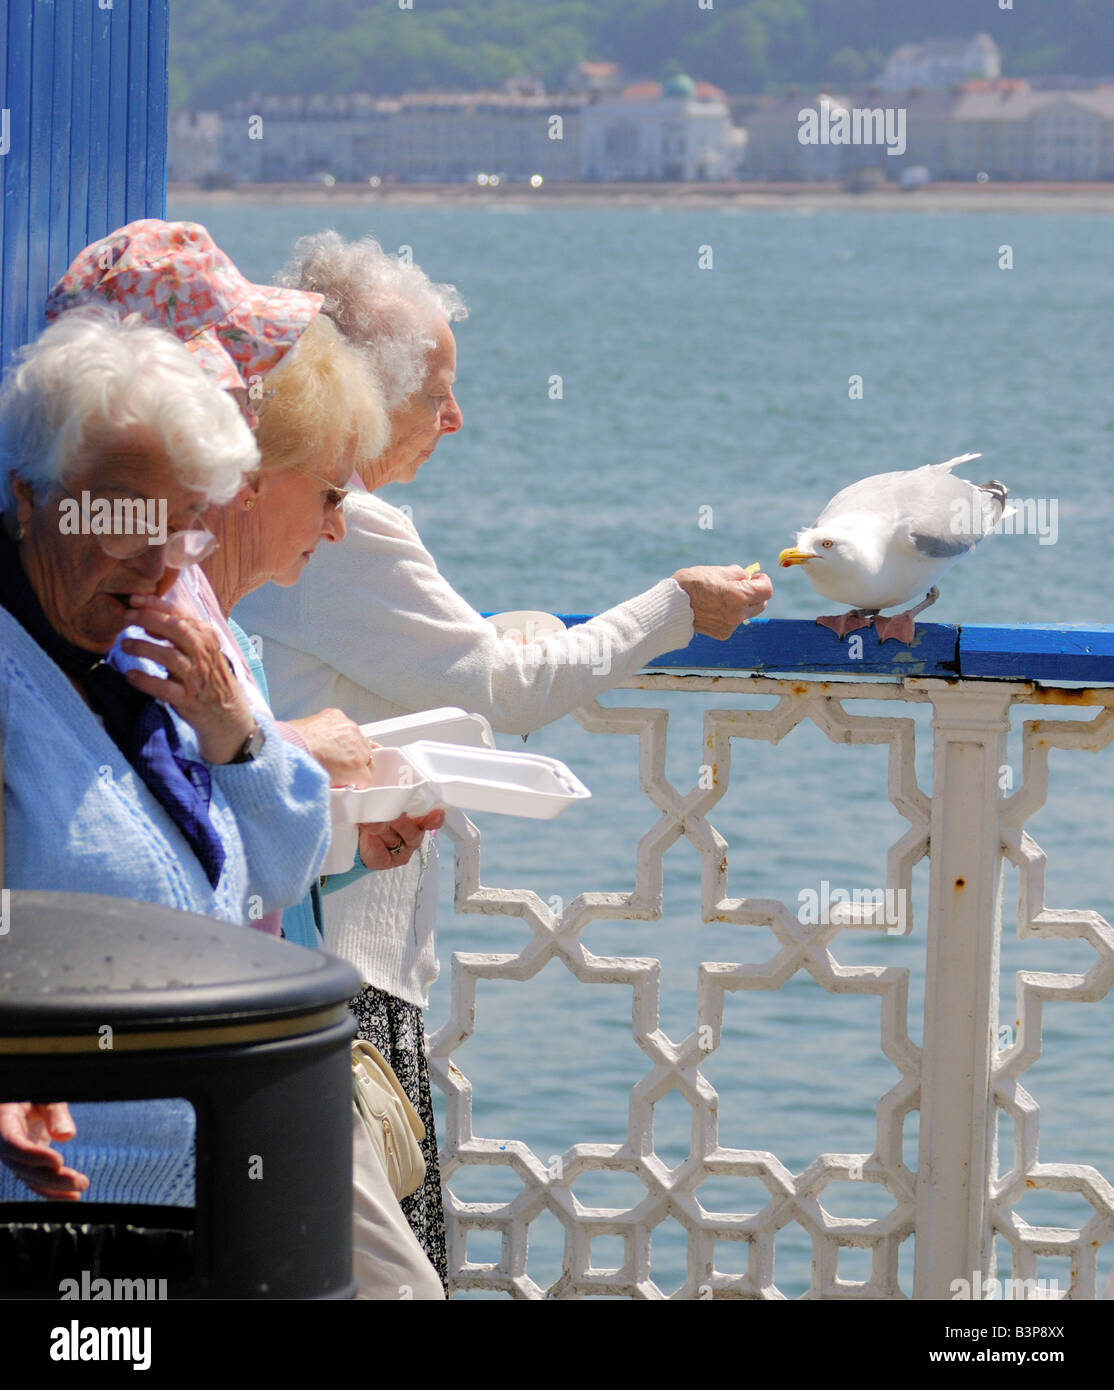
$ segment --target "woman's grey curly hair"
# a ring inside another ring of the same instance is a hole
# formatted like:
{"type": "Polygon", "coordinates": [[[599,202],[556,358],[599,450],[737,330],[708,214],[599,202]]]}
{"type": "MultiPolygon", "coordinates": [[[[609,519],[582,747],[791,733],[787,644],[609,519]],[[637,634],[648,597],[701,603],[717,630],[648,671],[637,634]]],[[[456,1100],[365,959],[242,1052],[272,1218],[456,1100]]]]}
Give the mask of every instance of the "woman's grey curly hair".
{"type": "Polygon", "coordinates": [[[380,381],[387,410],[392,411],[420,388],[425,376],[427,355],[436,344],[434,334],[439,321],[455,322],[468,317],[465,305],[454,285],[434,283],[416,264],[386,252],[372,236],[348,243],[336,231],[328,230],[301,238],[295,243],[293,256],[276,278],[279,284],[324,295],[323,313],[333,320],[346,337],[361,348],[380,381]]]}

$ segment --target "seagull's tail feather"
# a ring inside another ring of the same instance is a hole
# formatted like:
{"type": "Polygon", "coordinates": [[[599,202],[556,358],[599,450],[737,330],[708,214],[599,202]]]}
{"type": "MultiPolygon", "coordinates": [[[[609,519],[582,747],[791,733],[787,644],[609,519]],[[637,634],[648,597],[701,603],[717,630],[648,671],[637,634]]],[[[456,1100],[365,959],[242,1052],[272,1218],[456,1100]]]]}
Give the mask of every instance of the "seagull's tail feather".
{"type": "Polygon", "coordinates": [[[928,465],[932,469],[944,471],[950,470],[971,461],[981,457],[981,453],[968,453],[935,465],[928,465]]]}
{"type": "Polygon", "coordinates": [[[997,480],[992,479],[984,483],[977,485],[980,492],[984,494],[984,511],[989,525],[993,525],[1003,518],[1016,514],[1016,508],[1006,505],[1008,490],[1004,484],[997,480]]]}

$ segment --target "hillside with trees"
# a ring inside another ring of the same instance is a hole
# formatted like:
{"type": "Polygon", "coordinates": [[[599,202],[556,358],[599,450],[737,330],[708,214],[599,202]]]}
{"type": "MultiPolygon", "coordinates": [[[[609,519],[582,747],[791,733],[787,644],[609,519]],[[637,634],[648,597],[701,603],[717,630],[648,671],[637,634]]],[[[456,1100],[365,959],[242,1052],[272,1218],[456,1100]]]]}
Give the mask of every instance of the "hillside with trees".
{"type": "Polygon", "coordinates": [[[1002,49],[1004,74],[1020,76],[1049,73],[1104,77],[1114,71],[1114,29],[1109,0],[1011,0],[1014,8],[1000,9],[999,0],[703,0],[622,0],[236,0],[171,0],[171,103],[175,107],[214,108],[254,95],[327,95],[497,88],[511,78],[533,77],[558,90],[572,66],[584,59],[614,60],[632,77],[660,78],[680,68],[735,93],[776,90],[791,84],[860,87],[878,73],[886,56],[901,43],[987,31],[1002,49]]]}

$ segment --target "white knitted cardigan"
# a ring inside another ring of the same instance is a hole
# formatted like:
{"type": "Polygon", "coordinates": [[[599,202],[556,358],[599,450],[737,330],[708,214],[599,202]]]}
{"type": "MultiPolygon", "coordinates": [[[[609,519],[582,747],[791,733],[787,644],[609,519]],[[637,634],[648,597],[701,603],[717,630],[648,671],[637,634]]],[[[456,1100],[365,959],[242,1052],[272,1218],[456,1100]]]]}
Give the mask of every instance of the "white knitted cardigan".
{"type": "MultiPolygon", "coordinates": [[[[259,643],[275,716],[288,720],[337,706],[360,724],[451,704],[485,716],[497,732],[528,733],[580,707],[665,652],[686,647],[692,636],[692,613],[686,593],[670,578],[559,637],[544,662],[500,639],[492,626],[449,585],[404,512],[372,494],[353,492],[345,504],[346,538],[320,547],[295,587],[264,586],[237,606],[234,617],[259,643]]],[[[367,983],[425,1009],[438,968],[434,949],[435,865],[415,856],[403,868],[370,874],[324,898],[327,948],[353,963],[367,983]]]]}

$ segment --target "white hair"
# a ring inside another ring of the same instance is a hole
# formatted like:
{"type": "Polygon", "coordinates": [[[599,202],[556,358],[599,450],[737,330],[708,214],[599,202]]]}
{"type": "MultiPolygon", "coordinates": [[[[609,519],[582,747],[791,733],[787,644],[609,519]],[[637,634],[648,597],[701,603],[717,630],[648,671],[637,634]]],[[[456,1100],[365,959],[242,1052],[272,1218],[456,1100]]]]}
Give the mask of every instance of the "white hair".
{"type": "Polygon", "coordinates": [[[207,377],[190,352],[170,332],[144,323],[137,313],[122,319],[106,306],[67,311],[24,350],[0,390],[0,499],[6,509],[13,501],[8,471],[27,481],[37,494],[63,480],[79,462],[83,448],[93,439],[120,438],[138,432],[153,434],[160,443],[180,484],[219,504],[228,501],[259,463],[259,450],[234,400],[207,377]]]}
{"type": "Polygon", "coordinates": [[[362,349],[381,383],[386,407],[390,412],[416,392],[424,382],[427,354],[436,346],[435,333],[439,323],[463,320],[468,312],[455,286],[435,283],[416,265],[386,252],[371,236],[348,244],[336,231],[330,230],[303,237],[295,243],[293,256],[276,278],[276,283],[324,295],[323,312],[335,322],[343,334],[362,349]]]}

